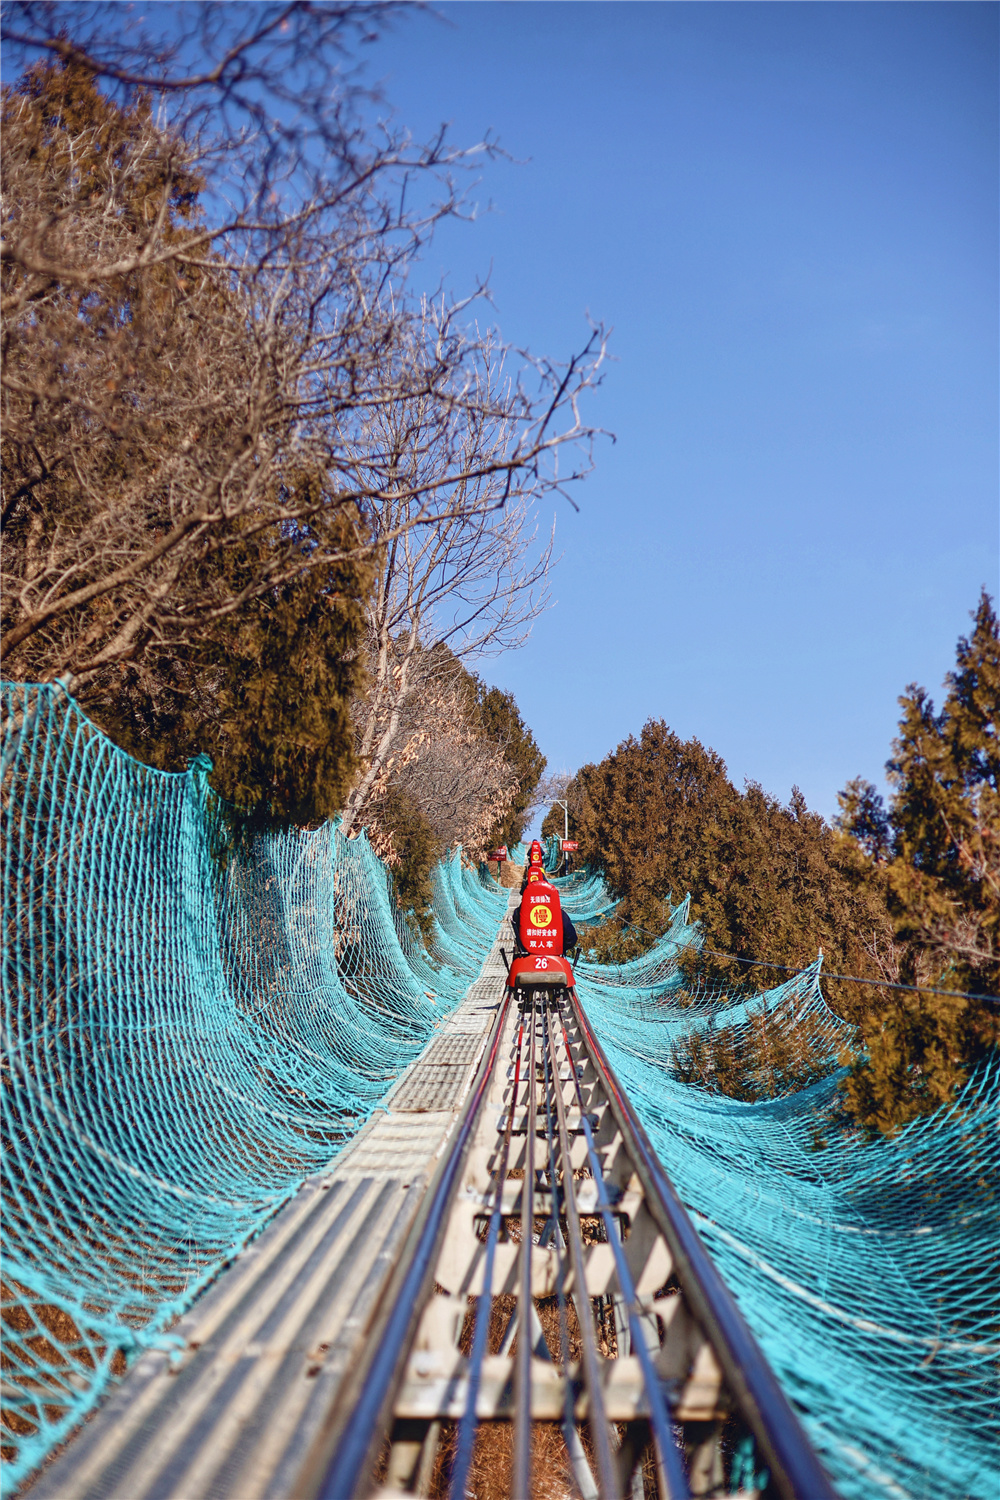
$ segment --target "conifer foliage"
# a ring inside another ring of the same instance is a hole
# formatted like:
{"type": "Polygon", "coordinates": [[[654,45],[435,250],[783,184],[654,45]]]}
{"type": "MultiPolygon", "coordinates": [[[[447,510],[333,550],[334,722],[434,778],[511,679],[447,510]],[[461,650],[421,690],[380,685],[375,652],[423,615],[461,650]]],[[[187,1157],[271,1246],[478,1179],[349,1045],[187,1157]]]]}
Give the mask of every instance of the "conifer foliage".
{"type": "MultiPolygon", "coordinates": [[[[752,782],[741,793],[729,780],[723,758],[695,738],[684,742],[661,720],[648,722],[638,739],[630,737],[600,764],[583,767],[569,787],[570,818],[581,856],[603,872],[610,888],[622,903],[618,914],[624,921],[652,932],[662,930],[671,896],[693,895],[692,914],[701,924],[708,954],[689,970],[721,980],[729,987],[768,987],[775,982],[774,971],[730,960],[725,954],[803,968],[822,947],[829,969],[879,979],[894,978],[891,925],[886,908],[883,882],[858,847],[809,809],[797,788],[786,806],[752,782]]],[[[845,1015],[858,1014],[857,990],[831,982],[827,989],[845,1015]]]]}
{"type": "MultiPolygon", "coordinates": [[[[621,904],[614,920],[588,937],[602,959],[630,958],[664,928],[671,903],[688,892],[706,941],[703,953],[684,962],[691,983],[707,979],[733,991],[771,988],[781,976],[751,960],[802,968],[823,949],[826,970],[871,981],[863,985],[825,978],[824,991],[836,1013],[858,1027],[862,1043],[841,1060],[849,1065],[840,1096],[843,1122],[873,1133],[888,1132],[953,1099],[975,1065],[1000,1043],[1000,1004],[924,992],[906,993],[886,987],[899,983],[992,996],[1000,994],[1000,641],[994,603],[982,592],[970,636],[961,638],[940,713],[923,689],[912,684],[901,698],[902,718],[887,770],[892,792],[888,809],[874,785],[858,778],[843,791],[836,827],[809,810],[797,788],[786,806],[752,782],[741,792],[730,782],[722,757],[696,739],[684,742],[662,721],[652,721],[598,764],[583,766],[567,789],[573,827],[583,858],[602,873],[621,904]]],[[[675,1059],[684,1077],[747,1100],[783,1090],[830,1070],[806,1034],[787,1037],[761,1017],[745,1036],[719,1029],[675,1059]]],[[[554,807],[542,825],[545,832],[561,832],[562,810],[554,807]]]]}
{"type": "MultiPolygon", "coordinates": [[[[855,779],[841,795],[841,824],[886,879],[888,904],[902,956],[901,975],[905,982],[989,996],[1000,995],[1000,639],[995,609],[984,589],[974,614],[974,630],[958,642],[955,669],[947,675],[945,700],[939,713],[924,689],[912,683],[899,700],[903,715],[887,771],[892,793],[888,809],[872,784],[855,779]]],[[[876,998],[862,1021],[867,1051],[854,1067],[847,1086],[851,1110],[871,1128],[884,1129],[951,1098],[973,1064],[1000,1041],[1000,1006],[925,993],[913,996],[876,998]]]]}
{"type": "Polygon", "coordinates": [[[314,826],[339,814],[356,768],[351,704],[366,682],[359,645],[363,623],[361,598],[370,574],[363,560],[348,559],[321,572],[303,574],[212,625],[196,638],[168,651],[147,650],[141,659],[100,675],[85,698],[91,715],[112,738],[138,758],[166,769],[176,769],[201,752],[212,759],[211,784],[251,827],[290,822],[302,827],[314,826]]]}
{"type": "Polygon", "coordinates": [[[959,640],[955,670],[948,675],[945,701],[939,715],[922,689],[911,686],[902,698],[903,718],[888,770],[895,793],[889,819],[894,843],[890,882],[898,933],[914,945],[910,973],[923,964],[958,988],[1000,993],[1000,642],[996,612],[984,590],[975,614],[972,634],[959,640]]]}

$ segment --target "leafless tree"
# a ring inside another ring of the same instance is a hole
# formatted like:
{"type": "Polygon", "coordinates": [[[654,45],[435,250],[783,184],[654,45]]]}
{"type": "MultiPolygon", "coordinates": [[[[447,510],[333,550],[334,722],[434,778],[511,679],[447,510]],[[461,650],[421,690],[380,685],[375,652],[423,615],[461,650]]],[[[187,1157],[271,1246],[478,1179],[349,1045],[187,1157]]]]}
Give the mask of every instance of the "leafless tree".
{"type": "Polygon", "coordinates": [[[559,799],[566,799],[568,790],[574,781],[575,773],[567,772],[552,772],[543,776],[535,790],[531,805],[532,809],[549,808],[559,799]]]}
{"type": "Polygon", "coordinates": [[[519,788],[516,773],[504,755],[505,745],[483,733],[477,717],[472,682],[450,651],[421,652],[410,663],[413,687],[400,707],[400,725],[396,740],[368,794],[364,807],[364,824],[375,849],[391,865],[395,862],[394,831],[382,797],[389,788],[402,793],[421,814],[442,848],[460,845],[471,858],[485,858],[488,835],[509,809],[519,788]]]}
{"type": "Polygon", "coordinates": [[[527,509],[540,493],[582,473],[587,460],[560,474],[559,447],[591,438],[577,398],[594,381],[604,345],[599,334],[564,368],[520,360],[522,374],[503,380],[504,350],[472,326],[467,304],[422,303],[405,293],[406,271],[440,218],[463,211],[452,173],[491,147],[456,152],[441,137],[422,147],[372,121],[372,103],[349,66],[352,50],[393,12],[383,4],[189,4],[146,26],[115,5],[26,3],[4,6],[5,43],[24,59],[53,58],[59,67],[4,95],[3,253],[4,593],[2,646],[9,675],[64,678],[75,688],[153,645],[162,652],[298,574],[375,549],[393,577],[400,556],[427,576],[401,617],[395,593],[373,620],[377,702],[369,748],[377,777],[385,705],[395,690],[383,659],[384,619],[406,620],[389,631],[395,668],[399,628],[423,630],[447,597],[457,604],[450,628],[434,638],[509,642],[548,561],[522,566],[527,509]],[[81,107],[96,82],[103,94],[81,107]]]}
{"type": "MultiPolygon", "coordinates": [[[[4,246],[4,260],[38,280],[89,286],[159,264],[184,269],[224,245],[226,260],[238,264],[279,255],[296,230],[313,242],[363,191],[387,217],[380,227],[397,235],[400,259],[405,261],[412,238],[429,230],[441,213],[459,207],[447,169],[469,159],[470,152],[451,149],[442,135],[427,145],[417,145],[378,119],[378,95],[363,84],[355,58],[361,44],[372,41],[402,6],[391,0],[287,0],[283,3],[199,0],[178,7],[121,5],[103,0],[9,0],[0,7],[6,56],[16,67],[44,59],[83,69],[119,107],[128,110],[142,97],[155,104],[155,125],[177,148],[170,165],[182,174],[193,158],[215,211],[181,237],[169,233],[170,175],[164,177],[158,212],[145,217],[142,233],[128,245],[93,244],[88,254],[68,261],[52,231],[77,213],[80,203],[72,197],[44,214],[25,213],[4,246]],[[409,186],[428,167],[444,190],[440,199],[400,219],[392,197],[378,197],[388,174],[409,186]]],[[[483,142],[471,154],[492,149],[483,142]]]]}
{"type": "Polygon", "coordinates": [[[596,331],[581,358],[562,368],[533,366],[541,391],[527,391],[523,378],[505,378],[506,351],[490,337],[468,332],[456,319],[457,309],[423,304],[420,324],[406,327],[401,345],[387,352],[387,364],[411,362],[410,339],[449,350],[439,386],[425,394],[401,393],[380,406],[356,447],[346,432],[345,445],[355,457],[351,486],[365,494],[372,534],[379,544],[376,579],[368,604],[368,644],[371,690],[358,712],[358,749],[363,769],[345,811],[344,830],[348,835],[364,822],[418,704],[424,744],[432,740],[438,673],[449,673],[452,660],[468,661],[521,644],[546,599],[553,535],[539,536],[534,514],[539,497],[581,473],[560,474],[558,456],[568,438],[590,438],[579,412],[579,395],[596,381],[603,354],[603,337],[596,331]],[[554,419],[564,410],[569,417],[558,430],[554,419]]]}

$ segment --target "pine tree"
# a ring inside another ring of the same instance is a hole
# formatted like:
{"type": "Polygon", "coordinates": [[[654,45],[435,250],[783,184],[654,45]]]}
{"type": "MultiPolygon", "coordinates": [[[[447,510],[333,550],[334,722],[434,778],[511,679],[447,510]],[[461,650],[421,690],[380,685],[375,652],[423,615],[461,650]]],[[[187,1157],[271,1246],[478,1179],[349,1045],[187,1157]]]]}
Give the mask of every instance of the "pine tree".
{"type": "MultiPolygon", "coordinates": [[[[101,675],[85,697],[89,713],[118,743],[146,762],[175,771],[200,752],[214,761],[209,783],[233,808],[238,821],[251,827],[284,822],[313,827],[339,813],[356,769],[351,702],[366,684],[361,646],[363,627],[362,600],[372,574],[366,562],[348,558],[342,565],[305,574],[250,602],[180,648],[147,651],[140,661],[101,675]]],[[[235,551],[226,561],[233,570],[256,565],[235,551]]],[[[346,527],[350,520],[343,513],[330,523],[346,527]]]]}
{"type": "MultiPolygon", "coordinates": [[[[600,764],[583,767],[567,791],[582,857],[601,870],[620,905],[618,915],[629,923],[653,931],[662,930],[671,900],[692,894],[692,914],[701,925],[710,954],[688,970],[736,989],[746,986],[768,988],[775,982],[774,971],[716,956],[721,953],[801,968],[813,960],[821,947],[831,970],[885,980],[881,956],[891,943],[891,925],[886,908],[885,878],[851,840],[828,826],[795,788],[787,806],[752,782],[741,793],[729,780],[722,757],[696,740],[682,741],[662,720],[647,722],[638,740],[631,736],[600,764]]],[[[856,987],[830,982],[826,988],[836,1010],[855,1020],[864,1002],[856,987]]]]}
{"type": "Polygon", "coordinates": [[[972,636],[959,640],[955,670],[948,674],[946,699],[939,715],[922,688],[911,686],[900,700],[904,712],[888,769],[895,793],[890,814],[896,845],[891,878],[898,933],[912,944],[911,972],[930,965],[950,988],[1000,992],[1000,703],[1000,641],[996,614],[985,590],[976,609],[972,636]]]}
{"type": "MultiPolygon", "coordinates": [[[[1000,644],[997,617],[985,590],[974,614],[974,632],[958,642],[955,670],[948,674],[946,698],[939,714],[924,689],[912,683],[900,700],[903,715],[887,769],[893,793],[888,816],[872,787],[855,782],[842,794],[843,826],[869,848],[874,827],[888,855],[889,907],[903,952],[901,977],[905,982],[984,995],[1000,994],[1000,644]]],[[[865,1052],[855,1060],[845,1095],[848,1114],[870,1130],[885,1132],[952,1099],[974,1065],[1000,1041],[1000,1005],[925,993],[876,997],[862,1019],[865,1052]]]]}

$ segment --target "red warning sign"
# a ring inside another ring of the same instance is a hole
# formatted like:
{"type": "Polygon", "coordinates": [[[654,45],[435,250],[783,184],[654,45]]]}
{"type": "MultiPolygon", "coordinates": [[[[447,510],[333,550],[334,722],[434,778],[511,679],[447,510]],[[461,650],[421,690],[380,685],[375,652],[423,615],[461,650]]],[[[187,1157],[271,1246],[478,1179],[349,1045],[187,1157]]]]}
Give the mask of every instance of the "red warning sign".
{"type": "Polygon", "coordinates": [[[578,841],[564,839],[560,841],[561,850],[565,852],[570,852],[578,850],[578,841]]]}

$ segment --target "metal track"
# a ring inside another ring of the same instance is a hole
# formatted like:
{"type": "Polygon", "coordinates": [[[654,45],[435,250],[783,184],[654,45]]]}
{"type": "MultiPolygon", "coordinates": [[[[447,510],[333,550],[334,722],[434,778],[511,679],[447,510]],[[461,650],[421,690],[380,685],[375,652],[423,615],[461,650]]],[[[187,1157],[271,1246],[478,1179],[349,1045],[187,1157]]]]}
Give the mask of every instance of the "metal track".
{"type": "Polygon", "coordinates": [[[503,1003],[466,1106],[369,1333],[368,1348],[303,1465],[296,1493],[300,1500],[346,1500],[352,1496],[448,1494],[458,1500],[476,1492],[477,1465],[490,1464],[492,1489],[501,1476],[513,1500],[533,1494],[543,1425],[545,1462],[561,1464],[582,1500],[732,1496],[832,1500],[835,1493],[767,1363],[712,1263],[608,1064],[573,991],[537,992],[503,1003]]]}
{"type": "Polygon", "coordinates": [[[361,1132],[327,1169],[310,1178],[258,1238],[251,1241],[171,1331],[172,1349],[149,1348],[68,1443],[26,1488],[31,1500],[287,1500],[296,1488],[303,1462],[332,1411],[341,1409],[340,1390],[370,1346],[369,1327],[385,1304],[386,1291],[438,1165],[451,1140],[502,1002],[507,968],[497,938],[468,994],[361,1132]]]}

